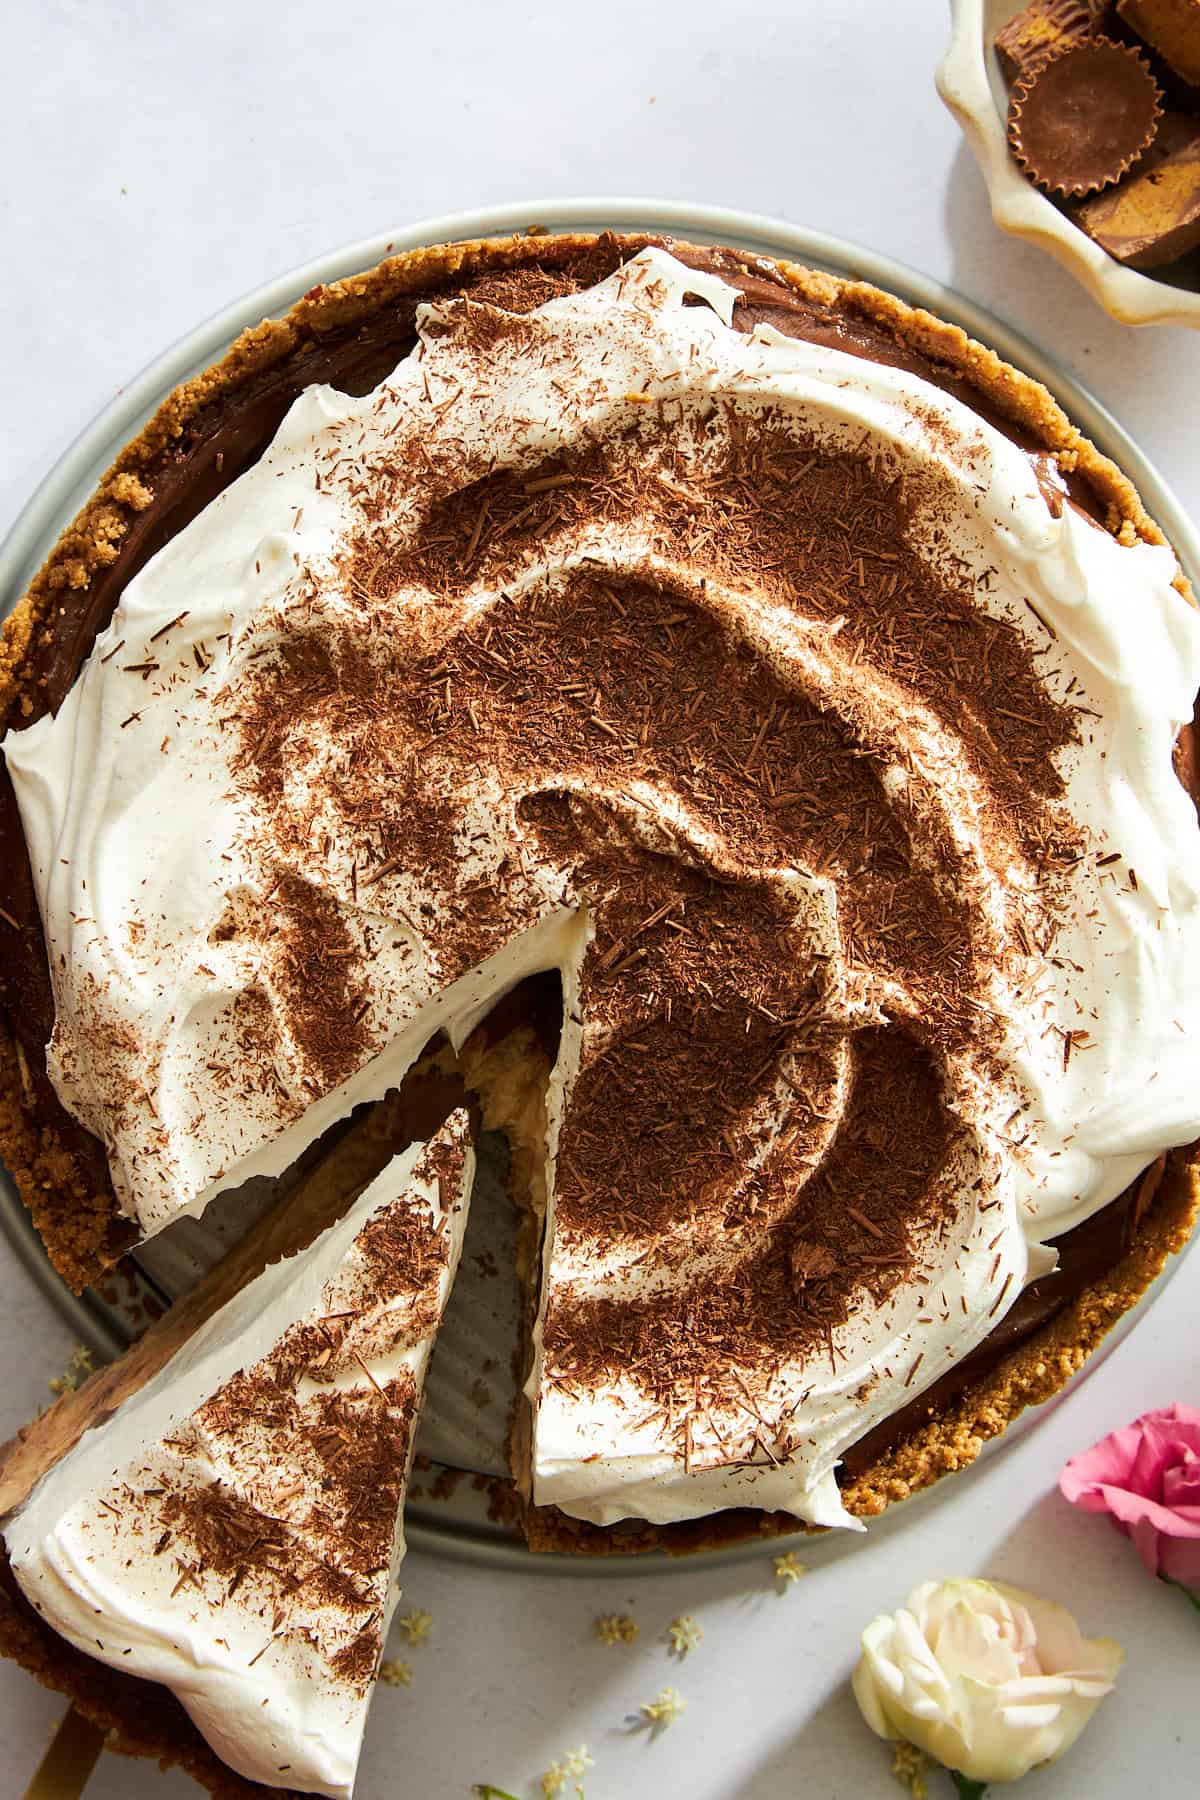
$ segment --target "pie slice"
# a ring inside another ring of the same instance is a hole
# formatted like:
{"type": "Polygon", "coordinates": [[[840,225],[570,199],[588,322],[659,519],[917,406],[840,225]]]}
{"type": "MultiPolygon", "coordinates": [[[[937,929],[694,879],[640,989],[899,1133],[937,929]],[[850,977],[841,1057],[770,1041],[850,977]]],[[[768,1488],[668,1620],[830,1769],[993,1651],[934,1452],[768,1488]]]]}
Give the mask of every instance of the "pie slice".
{"type": "Polygon", "coordinates": [[[351,1793],[370,1700],[394,1604],[404,1545],[402,1512],[425,1369],[461,1251],[473,1162],[467,1112],[460,1108],[427,1140],[392,1158],[334,1223],[322,1217],[333,1197],[323,1171],[283,1208],[293,1250],[240,1285],[237,1278],[272,1254],[281,1224],[270,1221],[190,1299],[179,1304],[127,1356],[50,1410],[9,1447],[0,1469],[0,1500],[10,1573],[0,1635],[20,1658],[109,1725],[114,1705],[99,1703],[86,1660],[121,1672],[117,1723],[157,1712],[166,1722],[151,1752],[187,1764],[216,1794],[286,1789],[344,1797],[351,1793]],[[58,1646],[35,1643],[21,1595],[43,1623],[82,1656],[63,1665],[58,1646]],[[195,1728],[148,1696],[148,1682],[170,1690],[195,1728]],[[230,1784],[221,1763],[253,1785],[230,1784]]]}

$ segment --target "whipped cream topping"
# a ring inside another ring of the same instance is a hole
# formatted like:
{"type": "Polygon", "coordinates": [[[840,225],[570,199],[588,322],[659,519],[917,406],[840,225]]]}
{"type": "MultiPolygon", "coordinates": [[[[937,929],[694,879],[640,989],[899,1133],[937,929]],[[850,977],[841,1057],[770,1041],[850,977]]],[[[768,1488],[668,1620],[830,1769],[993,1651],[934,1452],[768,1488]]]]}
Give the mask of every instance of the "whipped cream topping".
{"type": "Polygon", "coordinates": [[[435,1137],[394,1159],[335,1224],[306,1251],[270,1267],[215,1313],[155,1377],[60,1459],[3,1527],[17,1581],[38,1611],[75,1647],[112,1667],[169,1686],[220,1757],[238,1773],[272,1788],[350,1796],[375,1675],[395,1603],[404,1544],[402,1512],[417,1407],[432,1342],[457,1265],[473,1168],[465,1114],[457,1113],[435,1137]]]}
{"type": "Polygon", "coordinates": [[[417,351],[362,400],[314,387],[293,406],[270,450],[138,574],[59,713],[5,740],[51,948],[57,1019],[48,1065],[62,1101],[105,1142],[119,1199],[148,1234],[252,1174],[277,1174],[328,1123],[396,1083],[435,1030],[459,1045],[498,996],[530,972],[562,970],[565,1028],[551,1095],[550,1190],[531,1395],[534,1498],[603,1524],[629,1514],[663,1522],[744,1503],[845,1523],[833,1476],[842,1449],[971,1350],[1053,1256],[1045,1244],[1107,1203],[1162,1150],[1200,1134],[1200,834],[1170,758],[1200,681],[1200,628],[1165,547],[1120,544],[1067,504],[1052,510],[1021,448],[920,376],[777,333],[732,330],[733,288],[651,249],[595,288],[519,318],[470,300],[422,308],[417,351]],[[987,759],[1023,768],[1005,708],[954,714],[886,657],[863,652],[862,594],[887,613],[902,558],[924,560],[971,621],[992,625],[1063,727],[1029,808],[1056,843],[1047,861],[987,759]],[[812,467],[869,463],[904,532],[834,598],[741,539],[697,502],[733,464],[744,489],[781,454],[796,471],[784,510],[802,515],[812,467]],[[800,732],[833,720],[855,795],[905,867],[892,886],[953,922],[918,974],[890,952],[883,912],[865,949],[859,913],[882,879],[871,849],[841,854],[854,829],[802,757],[800,732]],[[676,1066],[683,1000],[744,1084],[713,1125],[695,1182],[676,1137],[699,1054],[676,1066]],[[938,1151],[913,1167],[904,1219],[871,1212],[854,1136],[905,1129],[938,1151]],[[654,1130],[617,1110],[615,1076],[632,1065],[665,1090],[673,1168],[650,1170],[654,1130]],[[835,1241],[856,1239],[854,1291],[827,1307],[828,1251],[793,1220],[816,1195],[835,1241]],[[891,1119],[867,1118],[872,1055],[890,1080],[916,1056],[920,1105],[900,1083],[891,1119]],[[742,1314],[787,1265],[794,1289],[756,1340],[732,1329],[742,1314]],[[732,698],[753,720],[734,776],[721,759],[735,725],[705,722],[704,702],[732,698]],[[693,696],[687,672],[719,640],[729,669],[693,696]],[[566,666],[599,643],[612,652],[603,677],[566,666]],[[686,978],[684,937],[698,919],[706,962],[686,978]],[[663,746],[681,690],[699,722],[663,746]],[[746,777],[789,732],[762,795],[746,777]],[[591,504],[569,505],[593,459],[603,463],[591,504]],[[649,896],[624,937],[637,874],[649,896]]]}

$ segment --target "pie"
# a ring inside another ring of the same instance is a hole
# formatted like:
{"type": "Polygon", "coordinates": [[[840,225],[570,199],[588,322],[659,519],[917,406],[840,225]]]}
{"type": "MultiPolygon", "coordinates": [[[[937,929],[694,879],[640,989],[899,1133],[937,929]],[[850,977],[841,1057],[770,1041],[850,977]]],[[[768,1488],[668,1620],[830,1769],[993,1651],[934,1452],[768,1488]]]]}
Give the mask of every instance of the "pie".
{"type": "MultiPolygon", "coordinates": [[[[967,1462],[1025,1406],[1056,1391],[1188,1237],[1197,1205],[1194,1147],[1200,1128],[1200,854],[1191,718],[1200,676],[1200,622],[1173,552],[1125,477],[1077,432],[1044,390],[951,326],[865,285],[739,253],[647,238],[534,235],[397,256],[243,335],[222,363],[171,395],[69,529],[7,627],[0,676],[5,756],[0,956],[8,1029],[0,1144],[57,1268],[77,1287],[103,1277],[131,1247],[259,1176],[283,1179],[282,1231],[314,1161],[351,1205],[362,1133],[401,1157],[410,1085],[443,1093],[421,1142],[467,1101],[510,1136],[528,1319],[507,1508],[534,1548],[681,1549],[797,1526],[850,1526],[967,1462]]],[[[266,1739],[241,1773],[271,1783],[266,1739]]]]}

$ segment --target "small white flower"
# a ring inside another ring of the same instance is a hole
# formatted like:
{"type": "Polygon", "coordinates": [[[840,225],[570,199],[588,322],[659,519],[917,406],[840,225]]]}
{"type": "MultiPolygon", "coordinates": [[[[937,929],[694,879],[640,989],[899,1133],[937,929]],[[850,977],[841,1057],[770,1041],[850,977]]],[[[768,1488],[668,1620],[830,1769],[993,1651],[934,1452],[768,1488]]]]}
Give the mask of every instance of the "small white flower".
{"type": "Polygon", "coordinates": [[[1066,1609],[1015,1588],[983,1580],[950,1580],[917,1587],[902,1610],[875,1618],[862,1635],[863,1653],[852,1680],[855,1697],[868,1724],[880,1737],[910,1741],[948,1768],[981,1782],[1016,1781],[1036,1765],[1057,1759],[1074,1743],[1103,1697],[1111,1692],[1123,1653],[1111,1639],[1086,1640],[1066,1609]]]}
{"type": "Polygon", "coordinates": [[[433,1625],[432,1615],[426,1610],[413,1610],[395,1620],[395,1625],[410,1646],[415,1647],[422,1645],[428,1637],[433,1625]]]}
{"type": "Polygon", "coordinates": [[[684,1614],[671,1621],[665,1633],[671,1653],[681,1660],[693,1649],[698,1646],[704,1635],[702,1630],[691,1614],[684,1614]]]}
{"type": "Polygon", "coordinates": [[[773,1558],[773,1566],[780,1593],[785,1592],[807,1573],[808,1566],[799,1559],[795,1551],[790,1551],[773,1558]]]}
{"type": "Polygon", "coordinates": [[[569,1751],[542,1776],[541,1785],[545,1800],[556,1800],[566,1792],[569,1784],[574,1783],[574,1792],[578,1800],[582,1800],[583,1795],[582,1778],[593,1765],[593,1760],[588,1753],[586,1744],[569,1751]]]}
{"type": "Polygon", "coordinates": [[[641,1719],[651,1727],[652,1735],[657,1735],[676,1721],[686,1709],[687,1702],[674,1688],[668,1686],[663,1689],[654,1701],[643,1704],[640,1709],[641,1719]]]}

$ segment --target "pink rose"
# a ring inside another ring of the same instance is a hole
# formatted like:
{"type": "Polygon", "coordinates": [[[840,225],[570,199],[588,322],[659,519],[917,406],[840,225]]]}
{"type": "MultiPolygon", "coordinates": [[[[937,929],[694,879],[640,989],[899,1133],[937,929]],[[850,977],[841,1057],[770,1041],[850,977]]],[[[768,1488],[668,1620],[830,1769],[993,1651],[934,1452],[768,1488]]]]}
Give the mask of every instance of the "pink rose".
{"type": "Polygon", "coordinates": [[[1145,1414],[1129,1426],[1112,1434],[1066,1464],[1059,1479],[1064,1498],[1087,1511],[1107,1513],[1119,1530],[1131,1538],[1148,1572],[1200,1593],[1200,1410],[1177,1402],[1172,1406],[1145,1414]]]}

